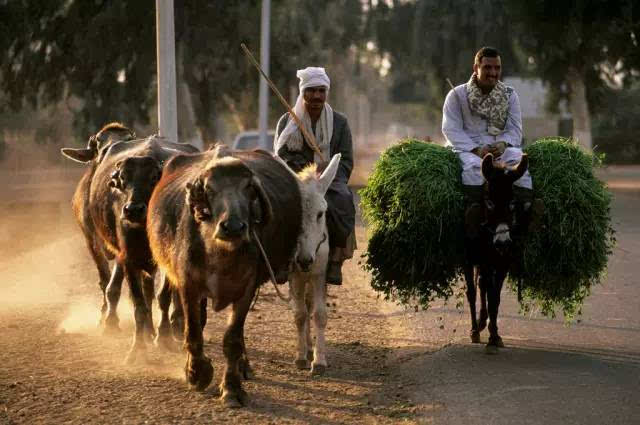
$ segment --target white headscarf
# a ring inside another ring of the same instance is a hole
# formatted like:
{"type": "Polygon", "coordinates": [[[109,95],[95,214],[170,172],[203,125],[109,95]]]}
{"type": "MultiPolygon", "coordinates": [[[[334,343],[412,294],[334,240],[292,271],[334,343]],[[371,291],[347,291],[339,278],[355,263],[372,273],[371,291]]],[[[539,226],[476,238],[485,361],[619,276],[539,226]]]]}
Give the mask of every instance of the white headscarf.
{"type": "MultiPolygon", "coordinates": [[[[312,133],[311,119],[304,105],[303,93],[305,88],[323,86],[330,90],[330,81],[323,67],[308,67],[297,71],[297,76],[300,80],[299,85],[300,90],[293,110],[309,133],[312,133]]],[[[329,104],[325,102],[323,110],[317,123],[314,135],[319,148],[325,158],[329,158],[330,149],[330,145],[333,129],[333,110],[329,104]]],[[[276,134],[275,153],[285,144],[290,151],[301,151],[304,143],[302,133],[299,129],[294,119],[290,118],[282,133],[276,134]]],[[[318,163],[321,160],[316,152],[314,155],[314,162],[318,163]]]]}

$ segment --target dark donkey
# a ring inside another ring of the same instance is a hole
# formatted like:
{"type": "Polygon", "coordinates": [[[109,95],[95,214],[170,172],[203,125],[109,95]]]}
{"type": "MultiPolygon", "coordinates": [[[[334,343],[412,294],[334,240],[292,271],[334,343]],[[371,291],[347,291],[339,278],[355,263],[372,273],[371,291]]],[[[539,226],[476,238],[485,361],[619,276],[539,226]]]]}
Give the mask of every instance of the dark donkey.
{"type": "MultiPolygon", "coordinates": [[[[75,161],[88,164],[77,186],[72,199],[72,208],[77,221],[81,229],[91,256],[95,263],[99,274],[99,286],[103,295],[100,324],[105,324],[107,309],[107,295],[106,291],[110,281],[118,284],[122,282],[123,276],[122,269],[116,262],[110,274],[109,267],[109,261],[113,259],[114,255],[108,251],[96,233],[94,224],[89,211],[89,200],[91,184],[96,170],[102,158],[101,154],[107,150],[114,142],[134,140],[136,136],[132,130],[117,122],[113,122],[106,125],[97,133],[89,138],[86,148],[66,148],[60,149],[63,155],[75,161]]],[[[108,332],[114,330],[113,324],[110,328],[107,324],[104,330],[108,332]]]]}
{"type": "MultiPolygon", "coordinates": [[[[151,313],[151,307],[154,296],[154,278],[156,267],[151,255],[146,230],[147,207],[151,194],[161,175],[163,164],[169,159],[179,153],[193,153],[199,151],[191,145],[173,143],[159,137],[153,136],[141,141],[137,140],[112,144],[107,151],[101,153],[101,161],[97,166],[91,184],[89,197],[88,210],[96,232],[97,238],[112,255],[128,281],[131,297],[134,305],[136,329],[133,345],[126,360],[132,361],[145,349],[144,332],[155,335],[151,313]]],[[[171,297],[170,286],[165,284],[158,299],[162,313],[158,337],[161,344],[171,346],[172,341],[168,313],[171,297]]],[[[108,311],[104,322],[117,325],[118,320],[115,310],[120,294],[120,283],[112,280],[107,289],[108,311]]]]}
{"type": "Polygon", "coordinates": [[[464,270],[467,287],[467,297],[470,307],[472,328],[471,339],[474,343],[480,343],[480,333],[486,326],[489,318],[489,338],[486,348],[487,353],[497,353],[498,347],[505,347],[498,333],[497,321],[501,290],[509,269],[517,253],[514,240],[523,235],[524,227],[517,219],[517,206],[513,196],[513,183],[524,174],[528,166],[528,156],[524,154],[519,164],[514,166],[493,162],[493,156],[489,154],[484,157],[482,164],[482,172],[485,178],[485,199],[481,210],[484,217],[480,228],[476,230],[478,236],[475,246],[470,247],[474,254],[469,256],[464,270]],[[479,321],[476,318],[476,281],[481,290],[481,308],[479,321]]]}
{"type": "Polygon", "coordinates": [[[164,168],[162,178],[155,189],[149,205],[147,229],[154,258],[178,290],[182,300],[185,318],[185,347],[188,353],[185,371],[187,382],[199,390],[206,389],[214,376],[210,359],[203,352],[200,301],[209,297],[213,299],[214,310],[218,311],[232,304],[232,309],[223,340],[223,352],[227,362],[221,385],[221,398],[228,407],[238,407],[246,403],[246,395],[241,385],[241,375],[248,367],[244,342],[244,323],[257,287],[268,279],[269,273],[258,244],[260,240],[274,272],[286,267],[292,257],[301,228],[302,203],[300,189],[294,175],[269,153],[260,151],[231,151],[223,146],[200,154],[176,156],[164,168]]]}

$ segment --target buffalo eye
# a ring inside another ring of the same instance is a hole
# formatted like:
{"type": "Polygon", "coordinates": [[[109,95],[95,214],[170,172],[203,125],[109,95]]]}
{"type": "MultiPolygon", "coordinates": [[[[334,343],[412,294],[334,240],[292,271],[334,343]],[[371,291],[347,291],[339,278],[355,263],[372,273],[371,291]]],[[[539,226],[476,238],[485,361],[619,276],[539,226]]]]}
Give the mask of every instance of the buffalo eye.
{"type": "Polygon", "coordinates": [[[324,212],[319,212],[317,215],[317,221],[320,221],[322,219],[324,212]]]}

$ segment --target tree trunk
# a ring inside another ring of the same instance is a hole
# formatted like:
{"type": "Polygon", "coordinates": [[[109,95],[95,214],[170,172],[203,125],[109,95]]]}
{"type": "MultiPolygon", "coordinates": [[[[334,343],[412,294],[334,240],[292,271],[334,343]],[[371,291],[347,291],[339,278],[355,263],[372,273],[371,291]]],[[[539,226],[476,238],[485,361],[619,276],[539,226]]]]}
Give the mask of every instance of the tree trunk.
{"type": "Polygon", "coordinates": [[[570,91],[569,104],[573,119],[573,138],[578,140],[579,144],[588,150],[592,150],[591,125],[591,120],[586,95],[586,89],[584,79],[584,74],[574,68],[570,68],[568,74],[568,80],[570,91]]]}

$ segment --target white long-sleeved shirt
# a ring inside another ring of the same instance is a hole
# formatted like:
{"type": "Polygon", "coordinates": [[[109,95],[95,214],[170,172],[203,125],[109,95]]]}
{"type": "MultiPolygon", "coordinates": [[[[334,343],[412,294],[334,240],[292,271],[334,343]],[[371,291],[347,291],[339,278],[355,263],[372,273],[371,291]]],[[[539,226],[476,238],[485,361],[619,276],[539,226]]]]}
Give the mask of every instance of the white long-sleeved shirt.
{"type": "Polygon", "coordinates": [[[520,105],[518,95],[512,88],[508,86],[509,96],[508,116],[504,130],[496,136],[490,135],[487,130],[487,120],[472,112],[469,107],[466,84],[462,84],[456,87],[447,94],[443,108],[443,114],[442,131],[448,143],[458,152],[469,152],[475,148],[500,141],[504,141],[514,147],[521,148],[522,140],[522,122],[520,105]]]}

